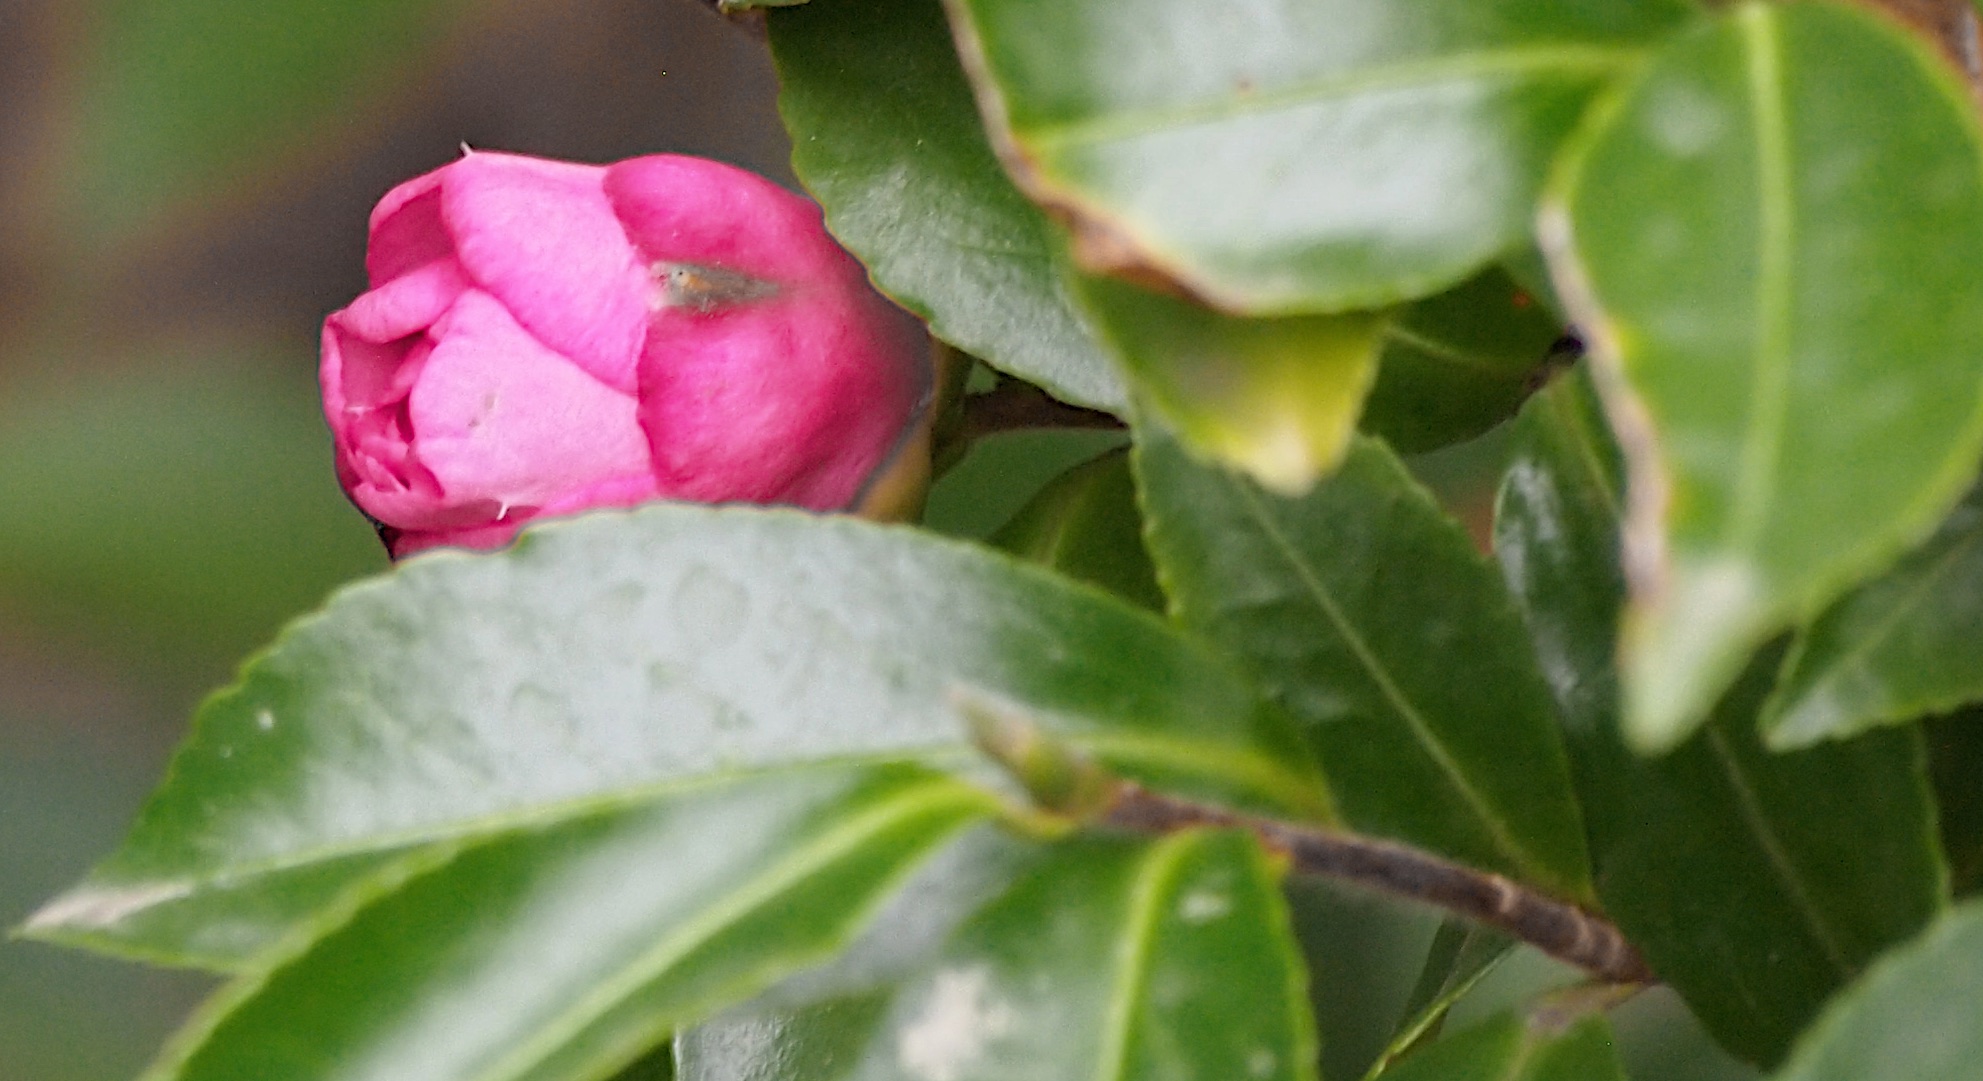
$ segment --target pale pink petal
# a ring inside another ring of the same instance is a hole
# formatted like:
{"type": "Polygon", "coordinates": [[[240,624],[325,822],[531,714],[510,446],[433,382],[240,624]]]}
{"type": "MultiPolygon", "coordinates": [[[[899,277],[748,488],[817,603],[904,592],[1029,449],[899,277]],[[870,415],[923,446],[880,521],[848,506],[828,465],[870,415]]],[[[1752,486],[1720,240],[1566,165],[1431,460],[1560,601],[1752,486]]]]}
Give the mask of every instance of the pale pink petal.
{"type": "Polygon", "coordinates": [[[373,342],[385,343],[424,331],[445,313],[469,286],[458,264],[451,258],[441,258],[407,272],[363,294],[339,315],[344,331],[373,342]]]}
{"type": "Polygon", "coordinates": [[[410,416],[420,462],[435,476],[450,503],[495,503],[500,518],[508,509],[538,507],[573,491],[649,472],[649,456],[632,397],[610,389],[531,337],[498,302],[471,290],[433,330],[438,343],[410,396],[410,416]]]}
{"type": "Polygon", "coordinates": [[[640,346],[644,334],[650,279],[601,190],[603,168],[477,151],[447,167],[443,185],[443,211],[459,260],[471,278],[496,297],[532,336],[609,386],[632,394],[640,346]]]}
{"type": "Polygon", "coordinates": [[[791,285],[824,275],[863,273],[826,233],[816,205],[754,174],[718,162],[673,155],[651,155],[619,162],[607,168],[605,190],[615,212],[646,262],[676,262],[719,267],[791,285]]]}
{"type": "Polygon", "coordinates": [[[376,287],[402,274],[448,255],[453,246],[442,223],[440,187],[445,166],[392,188],[374,209],[370,218],[366,266],[371,284],[376,287]]]}

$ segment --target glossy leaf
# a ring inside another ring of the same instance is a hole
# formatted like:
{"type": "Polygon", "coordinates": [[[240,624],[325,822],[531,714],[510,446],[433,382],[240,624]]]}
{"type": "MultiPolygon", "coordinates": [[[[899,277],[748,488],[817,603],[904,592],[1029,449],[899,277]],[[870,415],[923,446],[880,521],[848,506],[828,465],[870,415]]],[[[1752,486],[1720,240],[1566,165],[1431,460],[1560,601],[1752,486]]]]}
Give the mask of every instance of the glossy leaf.
{"type": "Polygon", "coordinates": [[[904,981],[927,971],[963,922],[1011,889],[1020,878],[1034,872],[1052,849],[992,826],[969,831],[925,863],[877,914],[859,940],[827,964],[787,980],[752,1001],[679,1033],[675,1040],[681,1081],[737,1081],[744,1076],[769,1081],[781,1076],[806,1081],[828,1074],[826,1063],[851,1061],[872,1038],[885,1016],[888,1002],[904,981]]]}
{"type": "Polygon", "coordinates": [[[1268,0],[1243,9],[1177,0],[1042,5],[1018,0],[950,0],[953,21],[1005,166],[1031,196],[1071,222],[1076,256],[1089,270],[1166,280],[1227,310],[1272,314],[1368,308],[1439,291],[1526,242],[1539,182],[1551,155],[1594,91],[1686,16],[1691,5],[1672,0],[1268,0]]]}
{"type": "Polygon", "coordinates": [[[1453,1081],[1478,1078],[1499,1081],[1626,1081],[1614,1049],[1609,1024],[1601,1017],[1588,1017],[1565,1027],[1542,1012],[1528,1017],[1509,1012],[1436,1042],[1380,1074],[1387,1081],[1453,1081]]]}
{"type": "Polygon", "coordinates": [[[1498,268],[1477,276],[1459,287],[1401,309],[1386,327],[1378,375],[1364,408],[1360,427],[1385,439],[1396,450],[1410,455],[1472,438],[1513,415],[1528,390],[1529,380],[1544,364],[1565,329],[1545,306],[1498,268]]]}
{"type": "Polygon", "coordinates": [[[1894,568],[1847,594],[1800,633],[1761,720],[1770,745],[1777,748],[1802,747],[1821,739],[1848,737],[1878,725],[1900,723],[1983,699],[1983,674],[1971,652],[1983,636],[1983,497],[1973,496],[1954,511],[1930,542],[1902,559],[1894,568]]]}
{"type": "Polygon", "coordinates": [[[684,1056],[684,1081],[743,1076],[771,1081],[1032,1079],[1163,1078],[1211,1081],[1315,1078],[1316,1043],[1305,995],[1305,980],[1274,873],[1251,840],[1240,833],[1180,833],[1152,842],[1082,838],[1057,846],[1038,869],[963,927],[928,971],[906,983],[888,1001],[849,999],[774,1019],[740,1020],[700,1034],[684,1056]]]}
{"type": "Polygon", "coordinates": [[[886,990],[832,998],[784,1011],[745,1012],[724,1016],[678,1035],[675,1046],[678,1081],[834,1081],[849,1074],[885,1021],[890,996],[886,990]]]}
{"type": "Polygon", "coordinates": [[[1161,612],[1166,604],[1142,539],[1141,519],[1126,450],[1114,450],[1073,468],[1049,484],[990,540],[995,546],[1080,581],[1090,582],[1145,608],[1161,612]]]}
{"type": "Polygon", "coordinates": [[[1527,405],[1514,430],[1515,452],[1498,503],[1495,546],[1510,586],[1525,608],[1539,656],[1560,704],[1586,824],[1597,894],[1613,919],[1723,1045],[1754,1062],[1774,1061],[1827,997],[1883,948],[1913,933],[1942,903],[1944,882],[1917,734],[1900,730],[1792,755],[1771,754],[1761,746],[1754,719],[1771,683],[1773,657],[1764,657],[1719,708],[1714,722],[1665,758],[1645,759],[1628,750],[1619,732],[1617,675],[1612,658],[1624,584],[1618,556],[1619,458],[1587,381],[1580,374],[1559,378],[1527,405]]]}
{"type": "Polygon", "coordinates": [[[403,563],[392,576],[346,590],[322,613],[298,624],[198,716],[195,733],[123,847],[83,883],[36,915],[27,930],[43,937],[197,963],[232,965],[324,899],[295,897],[299,883],[334,883],[336,862],[387,858],[408,846],[488,834],[723,771],[830,758],[908,756],[974,766],[955,695],[987,695],[1026,713],[1130,776],[1296,817],[1329,819],[1328,796],[1297,733],[1223,661],[1132,606],[978,549],[906,530],[777,510],[673,505],[546,526],[503,555],[441,552],[403,563]],[[230,935],[219,952],[187,933],[223,923],[230,935]]]}
{"type": "Polygon", "coordinates": [[[1983,1026],[1976,1025],[1977,1003],[1983,1000],[1983,903],[1971,902],[1947,914],[1918,938],[1892,951],[1832,1003],[1804,1039],[1775,1081],[1965,1081],[1976,1076],[1983,1053],[1983,1026]]]}
{"type": "Polygon", "coordinates": [[[1335,468],[1346,451],[1365,398],[1374,382],[1386,319],[1375,313],[1254,319],[1222,315],[1189,302],[1102,279],[1086,279],[1078,289],[1138,394],[1139,405],[1150,410],[1200,456],[1233,464],[1273,490],[1296,495],[1335,468]]]}
{"type": "Polygon", "coordinates": [[[1633,599],[1623,646],[1626,732],[1639,749],[1669,750],[1695,728],[1760,645],[1926,535],[1973,479],[1983,438],[1983,279],[1969,253],[1983,246],[1983,140],[1970,94],[1928,46],[1872,11],[1828,3],[1738,5],[1673,41],[1584,134],[1557,180],[1546,218],[1553,270],[1608,377],[1601,384],[1630,456],[1633,498],[1626,529],[1633,599]]]}
{"type": "Polygon", "coordinates": [[[1440,925],[1427,952],[1427,959],[1403,1012],[1403,1017],[1392,1038],[1365,1075],[1365,1081],[1375,1081],[1402,1058],[1438,1037],[1452,1008],[1508,957],[1516,942],[1500,933],[1451,917],[1440,925]]]}
{"type": "Polygon", "coordinates": [[[115,0],[92,6],[95,32],[78,73],[80,106],[73,133],[78,180],[67,192],[68,239],[91,250],[150,224],[169,206],[212,193],[214,185],[277,154],[319,147],[326,132],[347,119],[353,97],[380,92],[426,48],[431,48],[464,5],[454,0],[115,0]]]}
{"type": "Polygon", "coordinates": [[[964,824],[993,810],[993,797],[972,786],[918,769],[841,767],[782,771],[524,829],[472,848],[391,889],[300,950],[249,971],[202,1010],[146,1076],[146,1081],[259,1078],[322,1081],[462,1078],[550,1081],[607,1075],[640,1057],[679,1024],[696,1020],[841,946],[909,867],[964,824]]]}
{"type": "Polygon", "coordinates": [[[1589,895],[1582,833],[1548,687],[1538,670],[1521,622],[1494,570],[1380,443],[1359,438],[1339,472],[1300,500],[1271,496],[1236,475],[1194,462],[1175,442],[1154,428],[1140,430],[1136,458],[1153,554],[1178,619],[1230,650],[1300,723],[1318,752],[1345,819],[1357,830],[1410,843],[1577,898],[1589,895]]]}
{"type": "Polygon", "coordinates": [[[1066,401],[1116,412],[1125,406],[1121,384],[1082,316],[1071,307],[1057,267],[1058,244],[1046,219],[1001,173],[980,125],[937,0],[828,0],[770,14],[767,25],[781,83],[780,110],[794,143],[793,169],[823,206],[834,235],[862,259],[883,291],[928,320],[936,336],[1010,374],[1038,384],[1066,401]]]}

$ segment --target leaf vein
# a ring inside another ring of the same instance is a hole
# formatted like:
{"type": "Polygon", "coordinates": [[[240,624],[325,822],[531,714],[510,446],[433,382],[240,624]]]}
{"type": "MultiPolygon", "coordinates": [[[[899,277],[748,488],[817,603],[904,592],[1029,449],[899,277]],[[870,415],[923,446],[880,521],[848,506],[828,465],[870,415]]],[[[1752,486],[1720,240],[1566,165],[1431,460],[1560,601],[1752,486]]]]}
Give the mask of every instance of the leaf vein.
{"type": "Polygon", "coordinates": [[[1738,16],[1746,55],[1752,120],[1756,132],[1759,207],[1755,337],[1749,424],[1746,431],[1729,527],[1731,548],[1752,553],[1768,520],[1788,414],[1792,290],[1791,271],[1795,243],[1787,123],[1775,9],[1755,4],[1742,9],[1738,16]]]}
{"type": "MultiPolygon", "coordinates": [[[[1491,805],[1474,786],[1423,715],[1396,682],[1386,666],[1340,608],[1328,586],[1312,570],[1251,489],[1234,479],[1231,483],[1246,510],[1296,576],[1394,712],[1403,720],[1414,738],[1463,800],[1473,809],[1498,849],[1516,866],[1537,874],[1532,858],[1508,832],[1491,805]]],[[[1551,874],[1539,873],[1542,880],[1553,880],[1551,874]]]]}
{"type": "Polygon", "coordinates": [[[1844,983],[1853,974],[1854,968],[1804,884],[1734,754],[1719,730],[1711,726],[1706,731],[1708,742],[1734,793],[1744,820],[1799,912],[1804,918],[1813,937],[1844,983]]]}
{"type": "Polygon", "coordinates": [[[1192,832],[1174,834],[1155,845],[1131,889],[1126,924],[1116,982],[1117,992],[1110,1000],[1103,1022],[1101,1043],[1097,1061],[1097,1081],[1128,1081],[1130,1036],[1141,995],[1137,993],[1147,974],[1164,883],[1175,873],[1188,847],[1197,842],[1192,832]]]}
{"type": "Polygon", "coordinates": [[[815,838],[736,889],[702,915],[663,938],[579,999],[518,1047],[478,1074],[477,1081],[516,1081],[613,1008],[724,931],[779,898],[804,879],[859,847],[874,835],[916,816],[986,804],[985,794],[953,782],[938,782],[919,786],[845,822],[815,838]]]}

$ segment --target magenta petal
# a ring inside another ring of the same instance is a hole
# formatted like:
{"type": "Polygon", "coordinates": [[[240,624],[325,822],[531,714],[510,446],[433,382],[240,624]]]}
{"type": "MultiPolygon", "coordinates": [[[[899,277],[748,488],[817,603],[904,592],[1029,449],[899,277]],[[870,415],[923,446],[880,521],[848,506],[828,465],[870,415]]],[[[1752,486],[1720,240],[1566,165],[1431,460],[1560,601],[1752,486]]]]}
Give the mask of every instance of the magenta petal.
{"type": "Polygon", "coordinates": [[[920,350],[908,327],[878,300],[827,297],[800,297],[710,318],[686,311],[659,313],[644,356],[641,419],[648,434],[656,478],[664,495],[701,501],[780,502],[821,510],[844,508],[896,444],[926,390],[920,350]]]}
{"type": "Polygon", "coordinates": [[[644,335],[650,279],[601,190],[603,168],[476,151],[450,166],[444,177],[443,210],[459,258],[468,275],[499,300],[531,335],[609,386],[630,394],[635,388],[639,348],[644,335]]]}
{"type": "Polygon", "coordinates": [[[340,315],[342,328],[347,332],[374,342],[385,343],[424,331],[450,309],[469,285],[460,268],[452,258],[443,258],[409,271],[358,297],[340,315]]]}
{"type": "Polygon", "coordinates": [[[372,409],[404,395],[404,384],[399,376],[410,354],[421,342],[407,337],[380,343],[350,328],[350,308],[327,317],[323,332],[320,380],[324,395],[327,420],[335,433],[340,427],[340,418],[348,413],[372,409]]]}
{"type": "Polygon", "coordinates": [[[861,269],[830,239],[816,205],[754,174],[718,162],[672,155],[650,155],[616,163],[606,169],[605,192],[628,234],[647,262],[666,261],[721,267],[788,284],[835,273],[861,275],[861,269]]]}
{"type": "Polygon", "coordinates": [[[450,502],[493,502],[500,509],[540,506],[601,484],[648,475],[649,455],[632,396],[612,390],[527,334],[501,305],[479,291],[469,291],[433,331],[438,343],[411,392],[409,413],[421,464],[432,472],[450,502]]]}
{"type": "Polygon", "coordinates": [[[496,523],[485,523],[449,528],[416,531],[412,530],[398,532],[389,542],[389,550],[393,559],[400,560],[419,552],[438,547],[459,547],[484,550],[500,548],[507,544],[527,521],[520,518],[496,523]]]}
{"type": "Polygon", "coordinates": [[[444,167],[398,185],[387,193],[371,214],[366,262],[370,283],[376,287],[416,268],[448,255],[453,247],[441,217],[441,185],[444,167]]]}

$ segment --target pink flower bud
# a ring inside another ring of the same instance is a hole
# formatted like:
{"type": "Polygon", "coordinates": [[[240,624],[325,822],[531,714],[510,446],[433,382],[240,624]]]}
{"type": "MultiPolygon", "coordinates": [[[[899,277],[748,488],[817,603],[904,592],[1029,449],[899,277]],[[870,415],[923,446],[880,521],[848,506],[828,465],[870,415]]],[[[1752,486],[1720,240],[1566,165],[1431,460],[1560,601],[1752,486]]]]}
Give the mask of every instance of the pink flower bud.
{"type": "Polygon", "coordinates": [[[901,440],[929,392],[928,360],[916,325],[871,289],[861,266],[831,240],[815,205],[745,171],[707,160],[656,154],[601,167],[476,151],[389,192],[372,214],[367,265],[372,288],[324,323],[321,379],[340,480],[355,503],[378,523],[395,558],[435,545],[501,546],[530,520],[601,506],[624,506],[655,498],[790,504],[821,511],[848,507],[901,440]]]}

